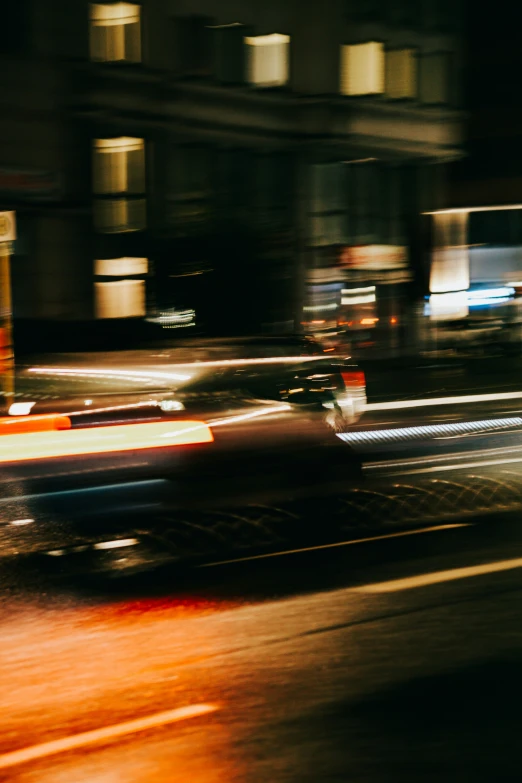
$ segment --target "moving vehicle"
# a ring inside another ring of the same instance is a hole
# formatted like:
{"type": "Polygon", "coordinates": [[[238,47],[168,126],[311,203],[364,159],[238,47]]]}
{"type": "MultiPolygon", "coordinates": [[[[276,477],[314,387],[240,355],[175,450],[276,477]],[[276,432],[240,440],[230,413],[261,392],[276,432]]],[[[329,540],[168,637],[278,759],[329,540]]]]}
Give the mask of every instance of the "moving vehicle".
{"type": "Polygon", "coordinates": [[[269,506],[298,498],[325,496],[360,476],[357,462],[349,447],[336,436],[360,417],[366,401],[364,375],[347,357],[323,350],[314,340],[299,338],[259,338],[219,341],[183,348],[126,352],[116,354],[55,357],[18,369],[14,395],[5,406],[0,423],[0,482],[2,486],[0,553],[44,551],[104,543],[140,529],[143,533],[182,516],[198,514],[203,526],[207,514],[258,504],[269,506]]]}

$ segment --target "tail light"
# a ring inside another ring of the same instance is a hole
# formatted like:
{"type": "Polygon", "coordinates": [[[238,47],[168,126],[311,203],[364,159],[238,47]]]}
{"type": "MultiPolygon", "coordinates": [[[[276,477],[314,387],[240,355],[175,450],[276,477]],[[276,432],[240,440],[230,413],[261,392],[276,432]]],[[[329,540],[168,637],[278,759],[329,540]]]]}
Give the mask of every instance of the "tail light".
{"type": "Polygon", "coordinates": [[[7,436],[21,434],[49,432],[71,429],[71,421],[69,417],[64,415],[51,414],[49,415],[42,415],[11,417],[0,417],[0,436],[7,436]]]}
{"type": "Polygon", "coordinates": [[[342,377],[346,388],[365,388],[365,376],[364,372],[360,371],[352,371],[348,372],[341,372],[342,377]]]}

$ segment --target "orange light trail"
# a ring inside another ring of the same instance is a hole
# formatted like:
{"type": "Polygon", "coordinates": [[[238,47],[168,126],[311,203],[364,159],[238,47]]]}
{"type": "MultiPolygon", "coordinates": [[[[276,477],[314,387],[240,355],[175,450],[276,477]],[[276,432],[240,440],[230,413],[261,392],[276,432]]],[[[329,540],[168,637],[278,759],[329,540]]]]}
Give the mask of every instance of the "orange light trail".
{"type": "Polygon", "coordinates": [[[196,444],[212,443],[214,439],[210,427],[202,421],[183,420],[174,422],[146,423],[119,425],[82,429],[60,430],[3,435],[0,439],[0,463],[9,463],[54,458],[130,451],[196,444]]]}
{"type": "Polygon", "coordinates": [[[6,436],[25,433],[48,432],[63,430],[67,430],[71,428],[71,422],[68,416],[56,414],[47,414],[38,416],[22,416],[14,418],[10,417],[0,417],[0,436],[6,436]]]}

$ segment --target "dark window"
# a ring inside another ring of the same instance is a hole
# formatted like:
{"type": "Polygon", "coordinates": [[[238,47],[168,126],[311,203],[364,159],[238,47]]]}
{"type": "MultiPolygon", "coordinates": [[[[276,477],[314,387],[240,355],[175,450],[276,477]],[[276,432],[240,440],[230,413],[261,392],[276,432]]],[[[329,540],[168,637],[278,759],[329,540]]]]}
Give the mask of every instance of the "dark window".
{"type": "Polygon", "coordinates": [[[240,24],[232,24],[211,27],[213,62],[213,74],[217,81],[223,84],[237,85],[245,82],[245,49],[244,38],[247,34],[245,26],[240,24]]]}
{"type": "Polygon", "coordinates": [[[210,27],[212,20],[206,17],[199,16],[177,17],[175,23],[175,57],[177,69],[182,75],[194,77],[209,77],[212,72],[213,53],[212,48],[212,32],[210,27]]]}
{"type": "Polygon", "coordinates": [[[471,213],[469,217],[469,243],[472,245],[479,244],[494,245],[494,246],[514,244],[514,239],[516,235],[516,222],[518,218],[517,212],[513,211],[493,211],[489,212],[479,212],[471,213]]]}

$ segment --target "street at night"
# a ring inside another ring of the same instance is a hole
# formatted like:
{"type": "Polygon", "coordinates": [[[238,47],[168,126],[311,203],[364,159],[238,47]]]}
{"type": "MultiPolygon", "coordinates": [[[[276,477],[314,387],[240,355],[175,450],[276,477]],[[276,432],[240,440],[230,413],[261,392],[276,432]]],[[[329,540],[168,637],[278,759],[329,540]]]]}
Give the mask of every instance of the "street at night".
{"type": "Polygon", "coordinates": [[[325,0],[3,0],[0,45],[0,783],[521,783],[522,679],[522,198],[519,13],[455,0],[325,0]]]}

